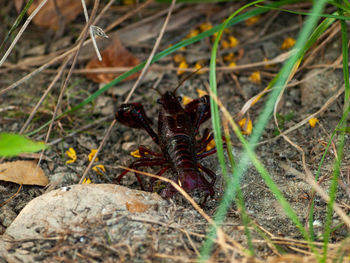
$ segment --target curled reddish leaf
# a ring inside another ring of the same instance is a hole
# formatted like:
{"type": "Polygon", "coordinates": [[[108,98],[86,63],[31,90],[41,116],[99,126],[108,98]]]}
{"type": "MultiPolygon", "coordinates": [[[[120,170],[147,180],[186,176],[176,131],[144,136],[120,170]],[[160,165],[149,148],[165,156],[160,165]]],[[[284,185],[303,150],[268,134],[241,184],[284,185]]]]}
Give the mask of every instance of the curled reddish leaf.
{"type": "MultiPolygon", "coordinates": [[[[101,53],[102,57],[102,61],[99,61],[97,58],[93,59],[87,64],[86,69],[108,68],[109,67],[113,68],[122,67],[133,67],[139,64],[140,60],[134,56],[134,55],[124,48],[118,38],[114,38],[113,43],[109,46],[103,51],[101,53]]],[[[122,73],[90,73],[86,75],[90,79],[98,83],[108,83],[120,75],[122,73]]],[[[138,73],[135,73],[124,80],[128,80],[136,78],[138,75],[138,73]]]]}

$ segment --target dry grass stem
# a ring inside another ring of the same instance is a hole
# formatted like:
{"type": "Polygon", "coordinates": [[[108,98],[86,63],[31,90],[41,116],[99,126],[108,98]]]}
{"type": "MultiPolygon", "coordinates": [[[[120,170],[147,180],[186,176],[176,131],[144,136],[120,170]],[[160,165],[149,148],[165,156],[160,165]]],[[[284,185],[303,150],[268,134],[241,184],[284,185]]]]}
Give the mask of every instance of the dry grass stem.
{"type": "MultiPolygon", "coordinates": [[[[17,43],[19,39],[22,35],[27,27],[31,21],[44,5],[46,4],[47,0],[42,0],[41,2],[33,12],[27,19],[16,36],[0,61],[0,68],[4,62],[7,58],[8,56],[11,52],[14,47],[17,43]]],[[[0,94],[1,96],[1,92],[0,94]]]]}
{"type": "Polygon", "coordinates": [[[176,3],[176,0],[172,0],[172,2],[169,8],[168,13],[160,32],[155,44],[148,59],[147,60],[145,65],[142,71],[137,80],[133,86],[124,102],[125,103],[127,103],[130,99],[132,95],[136,89],[139,84],[146,73],[151,62],[159,46],[161,39],[162,39],[171,16],[171,15],[176,3]]]}

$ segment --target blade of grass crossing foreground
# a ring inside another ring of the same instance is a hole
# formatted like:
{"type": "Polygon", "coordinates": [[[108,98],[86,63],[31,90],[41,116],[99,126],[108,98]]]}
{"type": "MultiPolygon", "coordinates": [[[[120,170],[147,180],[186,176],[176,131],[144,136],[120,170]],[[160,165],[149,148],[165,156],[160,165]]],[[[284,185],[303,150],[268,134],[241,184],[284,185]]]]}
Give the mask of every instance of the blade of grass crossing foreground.
{"type": "MultiPolygon", "coordinates": [[[[324,32],[334,23],[335,19],[333,18],[327,18],[318,25],[305,45],[304,50],[305,53],[319,38],[322,34],[324,32]]],[[[314,204],[314,199],[313,199],[310,206],[309,217],[309,233],[310,235],[312,240],[315,240],[315,237],[313,225],[314,217],[313,218],[314,204]]],[[[316,172],[315,179],[317,182],[320,173],[323,162],[324,161],[329,148],[331,144],[331,140],[328,144],[322,157],[320,163],[318,167],[318,171],[316,172]]],[[[334,131],[331,137],[331,138],[335,135],[334,131]]]]}
{"type": "MultiPolygon", "coordinates": [[[[254,249],[250,231],[249,227],[250,221],[250,219],[246,212],[244,200],[242,192],[238,186],[237,193],[237,203],[242,217],[242,221],[244,226],[244,230],[247,240],[248,247],[250,255],[254,257],[254,249]]],[[[233,154],[233,150],[231,140],[227,123],[227,121],[226,120],[223,124],[224,129],[224,133],[226,144],[229,162],[230,162],[232,174],[233,174],[235,167],[235,163],[233,154]]]]}
{"type": "MultiPolygon", "coordinates": [[[[295,56],[291,56],[281,69],[281,73],[275,84],[275,87],[272,91],[254,129],[249,142],[252,151],[254,151],[256,143],[257,143],[272,113],[274,106],[279,94],[286,82],[289,76],[289,73],[297,62],[302,56],[305,45],[310,34],[318,21],[319,17],[315,16],[308,17],[301,31],[294,48],[296,52],[295,56]]],[[[239,185],[240,178],[241,178],[249,163],[249,153],[246,148],[240,161],[237,165],[234,173],[228,185],[221,202],[214,217],[215,222],[217,226],[221,226],[228,209],[235,195],[235,190],[239,185]]],[[[202,247],[200,258],[202,261],[208,259],[212,249],[213,241],[216,237],[216,232],[214,227],[210,227],[205,241],[202,247]]],[[[311,13],[321,13],[324,7],[326,0],[315,1],[311,13]]],[[[301,233],[307,236],[307,233],[303,233],[302,227],[300,229],[301,233]]],[[[283,199],[280,200],[282,206],[283,199]]],[[[278,193],[277,190],[274,194],[278,193]]],[[[294,223],[298,226],[296,222],[294,223]]]]}
{"type": "MultiPolygon", "coordinates": [[[[347,122],[346,118],[340,128],[345,128],[341,132],[339,136],[339,142],[337,148],[337,157],[335,161],[334,168],[332,175],[332,180],[331,185],[329,191],[330,200],[328,204],[327,211],[325,227],[324,232],[324,237],[323,254],[322,263],[326,262],[327,256],[328,245],[332,227],[333,210],[333,206],[335,201],[337,190],[339,173],[340,173],[341,162],[343,157],[344,144],[345,138],[345,130],[347,122]]],[[[349,103],[350,90],[349,83],[348,58],[348,44],[347,27],[345,21],[340,21],[341,26],[342,44],[343,66],[344,84],[345,86],[344,113],[348,107],[349,103]]],[[[343,14],[343,9],[338,7],[338,12],[341,17],[343,14]]],[[[336,0],[337,3],[341,4],[341,0],[336,0]]]]}
{"type": "MultiPolygon", "coordinates": [[[[218,106],[212,96],[210,96],[211,113],[212,119],[212,123],[214,134],[214,138],[216,145],[218,158],[224,179],[227,187],[229,180],[227,173],[225,161],[223,150],[223,145],[222,138],[221,125],[218,106]]],[[[210,89],[212,94],[217,97],[216,72],[216,56],[219,45],[220,40],[224,30],[232,19],[238,14],[242,11],[248,7],[256,4],[264,0],[258,0],[243,6],[235,12],[222,24],[217,36],[214,42],[211,55],[210,66],[210,89]]],[[[244,221],[245,230],[247,235],[250,252],[253,256],[254,253],[250,235],[249,230],[247,226],[247,218],[245,214],[243,198],[241,194],[239,197],[240,202],[239,203],[244,221]]]]}
{"type": "MultiPolygon", "coordinates": [[[[69,113],[71,113],[83,107],[95,99],[100,95],[105,92],[110,88],[143,68],[146,62],[143,62],[118,77],[97,91],[77,105],[70,109],[57,116],[56,120],[69,113]]],[[[184,47],[194,43],[212,35],[218,31],[221,27],[223,24],[216,26],[209,30],[189,39],[184,40],[155,55],[155,56],[151,63],[155,62],[162,58],[171,54],[182,47],[184,47]]],[[[261,14],[269,10],[265,8],[258,8],[249,11],[231,20],[226,26],[229,27],[247,19],[247,18],[261,14]]],[[[266,6],[273,7],[278,7],[286,4],[297,3],[303,0],[284,0],[266,6]]],[[[38,132],[49,125],[51,121],[49,121],[37,129],[25,135],[30,136],[38,132]]]]}

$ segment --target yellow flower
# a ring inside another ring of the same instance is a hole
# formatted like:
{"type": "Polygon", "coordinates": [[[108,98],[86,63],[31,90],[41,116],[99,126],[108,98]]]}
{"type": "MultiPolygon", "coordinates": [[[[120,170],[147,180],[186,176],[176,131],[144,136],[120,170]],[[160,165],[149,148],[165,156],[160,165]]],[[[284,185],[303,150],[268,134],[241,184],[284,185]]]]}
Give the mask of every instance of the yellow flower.
{"type": "Polygon", "coordinates": [[[104,165],[100,164],[95,166],[91,169],[94,170],[97,174],[102,175],[106,172],[104,165]]]}
{"type": "Polygon", "coordinates": [[[236,65],[236,63],[234,62],[230,62],[229,65],[229,67],[235,67],[236,65]]]}
{"type": "Polygon", "coordinates": [[[199,25],[199,29],[203,32],[209,30],[213,27],[211,23],[207,22],[209,23],[203,23],[199,25]]]}
{"type": "Polygon", "coordinates": [[[224,61],[232,62],[233,61],[235,57],[234,53],[230,52],[232,53],[229,53],[223,57],[224,61]]]}
{"type": "MultiPolygon", "coordinates": [[[[266,63],[265,68],[271,68],[275,66],[274,64],[267,64],[266,63]]],[[[264,58],[264,62],[268,62],[269,60],[266,58],[264,58]]]]}
{"type": "MultiPolygon", "coordinates": [[[[91,149],[91,151],[89,155],[88,154],[88,159],[91,163],[91,161],[95,155],[97,151],[97,149],[91,149]]],[[[98,157],[96,157],[95,159],[96,163],[98,161],[98,157]]]]}
{"type": "Polygon", "coordinates": [[[255,71],[257,72],[254,72],[250,75],[249,80],[251,82],[257,84],[261,84],[261,78],[260,71],[255,71]]]}
{"type": "Polygon", "coordinates": [[[229,47],[232,48],[236,47],[239,43],[239,41],[237,40],[238,39],[232,36],[229,36],[229,47]]]}
{"type": "Polygon", "coordinates": [[[209,94],[205,91],[200,89],[197,89],[197,93],[199,97],[201,97],[209,94]]]}
{"type": "Polygon", "coordinates": [[[186,38],[191,38],[196,36],[200,33],[198,29],[192,29],[188,35],[187,34],[186,38]]]}
{"type": "Polygon", "coordinates": [[[240,123],[238,123],[242,130],[242,134],[246,135],[250,135],[252,131],[253,125],[252,126],[252,122],[249,118],[247,125],[246,123],[247,119],[245,118],[242,119],[238,122],[240,123]]]}
{"type": "Polygon", "coordinates": [[[193,99],[187,96],[183,96],[182,101],[183,104],[185,105],[191,102],[193,99]]]}
{"type": "Polygon", "coordinates": [[[184,73],[185,71],[181,69],[185,69],[188,68],[188,65],[186,61],[184,60],[185,61],[181,61],[179,65],[179,68],[177,72],[177,75],[180,75],[184,73]]]}
{"type": "Polygon", "coordinates": [[[247,19],[245,21],[246,26],[251,26],[258,22],[260,20],[260,16],[258,15],[259,16],[254,16],[247,19]]]}
{"type": "Polygon", "coordinates": [[[215,32],[211,37],[211,41],[214,42],[218,34],[218,32],[215,32]]]}
{"type": "Polygon", "coordinates": [[[225,34],[231,34],[232,31],[231,28],[225,28],[224,31],[225,34]]]}
{"type": "Polygon", "coordinates": [[[185,56],[181,54],[175,54],[173,57],[174,62],[179,64],[180,63],[183,61],[185,61],[185,56]]]}
{"type": "Polygon", "coordinates": [[[223,40],[221,44],[222,48],[225,49],[226,49],[230,48],[230,44],[227,40],[223,40]]]}
{"type": "Polygon", "coordinates": [[[129,154],[135,158],[141,158],[141,156],[139,150],[138,149],[134,151],[129,154]]]}
{"type": "Polygon", "coordinates": [[[196,74],[203,74],[206,72],[199,70],[203,68],[202,62],[200,61],[198,61],[194,66],[195,69],[199,71],[196,72],[196,74]]]}
{"type": "Polygon", "coordinates": [[[296,42],[297,41],[293,38],[289,37],[290,38],[286,38],[282,44],[281,47],[282,50],[288,49],[294,46],[296,42]]]}
{"type": "Polygon", "coordinates": [[[91,184],[91,179],[89,178],[84,178],[83,182],[81,183],[84,184],[91,184]]]}
{"type": "Polygon", "coordinates": [[[309,124],[313,129],[319,121],[317,118],[312,118],[310,119],[309,120],[309,124]]]}
{"type": "Polygon", "coordinates": [[[66,164],[74,163],[77,159],[76,153],[74,149],[70,147],[68,151],[66,151],[67,156],[72,160],[70,160],[66,161],[66,164]]]}

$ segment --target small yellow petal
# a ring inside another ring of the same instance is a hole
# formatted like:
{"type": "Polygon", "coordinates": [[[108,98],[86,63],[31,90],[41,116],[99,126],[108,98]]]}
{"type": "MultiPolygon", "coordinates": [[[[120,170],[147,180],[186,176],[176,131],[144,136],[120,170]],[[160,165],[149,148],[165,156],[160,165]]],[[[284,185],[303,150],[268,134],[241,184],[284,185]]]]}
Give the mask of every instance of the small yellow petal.
{"type": "Polygon", "coordinates": [[[296,42],[297,41],[293,38],[289,37],[285,39],[281,46],[282,51],[283,50],[288,49],[294,46],[296,42]]]}
{"type": "Polygon", "coordinates": [[[207,91],[201,90],[202,89],[198,89],[196,90],[199,97],[204,97],[202,96],[208,95],[207,91]]]}
{"type": "Polygon", "coordinates": [[[224,61],[231,62],[233,61],[235,57],[234,53],[230,52],[232,53],[229,53],[223,57],[224,61]]]}
{"type": "Polygon", "coordinates": [[[186,49],[186,47],[184,46],[178,49],[181,51],[185,51],[186,49]]]}
{"type": "Polygon", "coordinates": [[[75,162],[77,160],[72,159],[67,161],[66,160],[66,164],[70,164],[75,162]]]}
{"type": "Polygon", "coordinates": [[[197,74],[203,74],[206,72],[199,70],[202,69],[203,67],[202,63],[203,62],[200,61],[196,62],[196,63],[194,67],[197,71],[198,70],[196,73],[197,74]]]}
{"type": "Polygon", "coordinates": [[[178,68],[179,68],[177,72],[178,75],[180,75],[184,73],[186,71],[180,69],[184,69],[188,68],[188,65],[186,61],[181,61],[181,63],[180,63],[178,68]]]}
{"type": "Polygon", "coordinates": [[[191,102],[193,99],[187,96],[183,96],[182,101],[183,104],[185,105],[191,102]]]}
{"type": "Polygon", "coordinates": [[[74,163],[77,159],[76,153],[74,149],[71,146],[66,153],[67,155],[71,160],[66,161],[66,164],[74,163]]]}
{"type": "MultiPolygon", "coordinates": [[[[89,155],[88,154],[88,159],[91,163],[91,161],[95,155],[97,151],[97,149],[91,149],[91,151],[89,155]]],[[[95,161],[98,161],[98,157],[97,158],[96,156],[95,161]]]]}
{"type": "Polygon", "coordinates": [[[81,183],[84,184],[91,184],[91,179],[89,178],[84,178],[83,182],[81,183]]]}
{"type": "MultiPolygon", "coordinates": [[[[274,64],[267,64],[266,63],[265,68],[271,68],[275,66],[274,64]]],[[[269,60],[266,58],[264,58],[264,62],[268,62],[269,60]]]]}
{"type": "Polygon", "coordinates": [[[106,172],[104,165],[100,164],[98,165],[97,165],[92,168],[97,174],[102,175],[106,172]]]}
{"type": "Polygon", "coordinates": [[[258,22],[260,20],[260,16],[254,16],[252,17],[251,17],[245,20],[245,24],[248,26],[251,26],[258,22]]]}
{"type": "Polygon", "coordinates": [[[215,32],[211,37],[211,41],[214,42],[218,34],[218,32],[215,32]]]}
{"type": "Polygon", "coordinates": [[[225,49],[231,48],[230,47],[230,43],[228,42],[229,41],[223,40],[221,44],[222,48],[225,49]]]}
{"type": "Polygon", "coordinates": [[[309,124],[313,129],[319,121],[317,118],[312,118],[310,119],[309,120],[309,124]]]}
{"type": "Polygon", "coordinates": [[[206,151],[208,151],[212,149],[216,146],[214,139],[210,141],[206,147],[206,151]]]}
{"type": "Polygon", "coordinates": [[[175,54],[173,57],[174,62],[179,64],[180,63],[183,61],[185,61],[185,56],[181,54],[175,54]]]}
{"type": "Polygon", "coordinates": [[[230,62],[229,65],[229,67],[233,67],[237,66],[235,62],[230,62]]]}
{"type": "Polygon", "coordinates": [[[209,23],[203,23],[199,25],[200,32],[201,31],[203,32],[209,30],[213,27],[211,23],[207,22],[209,23]]]}
{"type": "Polygon", "coordinates": [[[231,28],[225,28],[224,31],[225,34],[231,34],[232,31],[231,28]]]}
{"type": "Polygon", "coordinates": [[[247,125],[246,123],[247,119],[245,118],[242,119],[238,122],[240,123],[238,123],[242,130],[242,134],[246,135],[250,135],[252,131],[253,125],[252,126],[252,122],[249,118],[247,125]]]}
{"type": "Polygon", "coordinates": [[[75,148],[70,147],[66,153],[68,156],[69,157],[72,159],[76,158],[76,153],[74,149],[75,148]]]}
{"type": "Polygon", "coordinates": [[[232,48],[236,47],[239,43],[239,41],[237,40],[238,39],[232,36],[229,36],[229,47],[232,48]]]}
{"type": "Polygon", "coordinates": [[[135,158],[141,158],[141,156],[139,150],[138,149],[135,151],[130,153],[130,155],[134,157],[135,158]]]}
{"type": "Polygon", "coordinates": [[[261,84],[261,78],[260,71],[255,71],[257,72],[254,72],[250,75],[249,80],[251,82],[257,84],[261,84]]]}
{"type": "Polygon", "coordinates": [[[188,35],[187,34],[186,38],[191,38],[196,36],[200,33],[198,29],[192,29],[188,35]]]}

